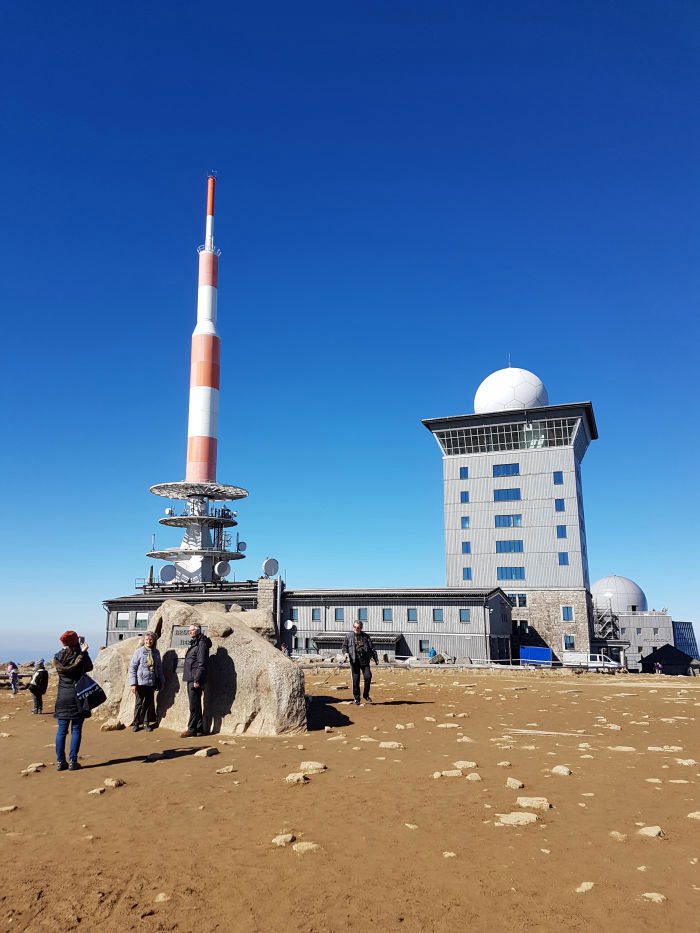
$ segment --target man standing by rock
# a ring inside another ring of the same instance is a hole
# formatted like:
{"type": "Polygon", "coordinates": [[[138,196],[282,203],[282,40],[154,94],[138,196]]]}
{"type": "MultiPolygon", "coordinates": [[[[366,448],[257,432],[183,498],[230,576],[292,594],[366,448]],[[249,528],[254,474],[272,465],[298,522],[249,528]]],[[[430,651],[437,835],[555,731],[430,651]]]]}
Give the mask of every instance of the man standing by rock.
{"type": "Polygon", "coordinates": [[[358,620],[353,623],[353,632],[346,636],[343,647],[344,657],[349,659],[352,676],[352,685],[355,705],[360,705],[360,674],[362,673],[364,681],[363,699],[371,705],[372,701],[369,695],[372,675],[370,665],[371,658],[378,664],[378,658],[369,635],[363,632],[363,622],[358,620]]]}
{"type": "Polygon", "coordinates": [[[190,714],[187,730],[180,735],[184,738],[205,735],[202,707],[202,697],[203,687],[206,681],[211,643],[210,639],[203,634],[199,624],[194,623],[189,626],[190,643],[184,659],[183,681],[187,683],[190,714]]]}

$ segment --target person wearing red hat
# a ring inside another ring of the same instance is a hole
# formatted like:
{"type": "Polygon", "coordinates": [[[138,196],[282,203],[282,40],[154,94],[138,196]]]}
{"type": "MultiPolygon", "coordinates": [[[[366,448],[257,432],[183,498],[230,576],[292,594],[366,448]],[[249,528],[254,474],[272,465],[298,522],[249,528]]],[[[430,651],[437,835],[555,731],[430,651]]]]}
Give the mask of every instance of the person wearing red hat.
{"type": "Polygon", "coordinates": [[[88,645],[75,632],[68,630],[59,637],[64,648],[54,656],[53,663],[58,675],[58,689],[54,715],[58,722],[56,741],[57,770],[78,770],[81,766],[77,760],[81,742],[83,721],[90,713],[84,713],[78,702],[76,683],[85,674],[94,668],[88,653],[88,645]],[[69,756],[69,762],[66,762],[65,749],[69,723],[71,727],[71,738],[69,756]]]}

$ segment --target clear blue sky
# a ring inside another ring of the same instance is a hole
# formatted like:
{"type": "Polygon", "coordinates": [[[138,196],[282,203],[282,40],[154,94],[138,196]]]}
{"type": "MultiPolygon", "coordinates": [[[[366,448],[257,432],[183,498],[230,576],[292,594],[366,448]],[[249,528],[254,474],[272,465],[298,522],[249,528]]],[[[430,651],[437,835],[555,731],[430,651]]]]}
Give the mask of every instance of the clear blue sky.
{"type": "Polygon", "coordinates": [[[485,376],[511,361],[540,375],[554,403],[591,399],[601,434],[584,459],[583,478],[592,579],[613,572],[639,581],[652,606],[694,620],[698,604],[698,217],[700,8],[693,2],[396,2],[224,4],[217,8],[186,3],[52,4],[6,3],[0,33],[2,207],[4,511],[1,659],[49,654],[67,626],[101,644],[104,628],[103,598],[127,594],[147,571],[152,531],[162,546],[178,538],[156,524],[166,502],[149,495],[149,485],[184,476],[190,336],[196,307],[196,246],[202,241],[205,174],[218,170],[216,240],[222,249],[219,308],[223,343],[219,478],[251,490],[238,512],[249,557],[235,569],[255,578],[264,557],[277,556],[290,586],[444,585],[441,457],[421,418],[471,412],[474,391],[485,376]]]}

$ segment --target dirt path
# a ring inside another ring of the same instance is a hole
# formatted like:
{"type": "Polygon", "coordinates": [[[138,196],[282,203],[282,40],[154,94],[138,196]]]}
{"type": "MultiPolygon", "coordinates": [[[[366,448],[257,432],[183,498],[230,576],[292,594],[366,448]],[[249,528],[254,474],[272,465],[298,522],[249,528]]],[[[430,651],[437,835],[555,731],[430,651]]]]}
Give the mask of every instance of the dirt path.
{"type": "Polygon", "coordinates": [[[2,876],[1,930],[264,930],[339,931],[357,928],[417,930],[608,929],[619,925],[623,930],[697,929],[700,910],[700,820],[687,817],[700,809],[700,684],[685,678],[570,676],[535,672],[381,671],[376,674],[373,707],[348,705],[347,675],[307,672],[307,692],[313,696],[309,735],[270,739],[209,740],[221,753],[208,759],[192,756],[207,740],[182,740],[173,733],[98,732],[97,723],[86,723],[81,772],[54,772],[53,716],[31,717],[29,694],[0,693],[1,758],[0,807],[18,807],[0,814],[2,876]],[[499,814],[514,812],[518,795],[546,796],[553,806],[529,826],[500,825],[499,814]],[[285,776],[310,759],[327,764],[327,772],[312,775],[305,786],[285,784],[285,776]],[[320,847],[302,854],[270,842],[282,832],[320,847]],[[122,777],[126,785],[89,796],[108,777],[122,777]],[[462,776],[433,778],[433,773],[466,761],[462,776]],[[642,838],[639,828],[660,825],[663,838],[642,838]],[[47,763],[39,773],[20,775],[30,762],[47,763]],[[523,790],[506,788],[507,777],[522,781],[523,790]],[[554,765],[569,767],[569,777],[550,773],[554,765]],[[380,748],[382,741],[400,742],[405,748],[380,748]],[[159,761],[144,760],[151,751],[165,755],[159,761]],[[591,891],[576,893],[583,882],[593,882],[591,891]],[[230,764],[233,773],[215,773],[230,764]]]}

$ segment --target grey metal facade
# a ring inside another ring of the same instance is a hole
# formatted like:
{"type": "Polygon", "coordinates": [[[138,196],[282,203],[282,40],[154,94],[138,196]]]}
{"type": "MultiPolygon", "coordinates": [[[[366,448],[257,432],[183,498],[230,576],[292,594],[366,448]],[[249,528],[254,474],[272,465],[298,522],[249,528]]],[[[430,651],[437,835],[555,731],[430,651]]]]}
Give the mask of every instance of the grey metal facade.
{"type": "Polygon", "coordinates": [[[674,636],[673,621],[670,615],[665,611],[649,611],[637,612],[617,612],[620,638],[629,642],[629,646],[625,650],[626,667],[631,671],[641,671],[641,659],[665,644],[674,645],[674,636]]]}

